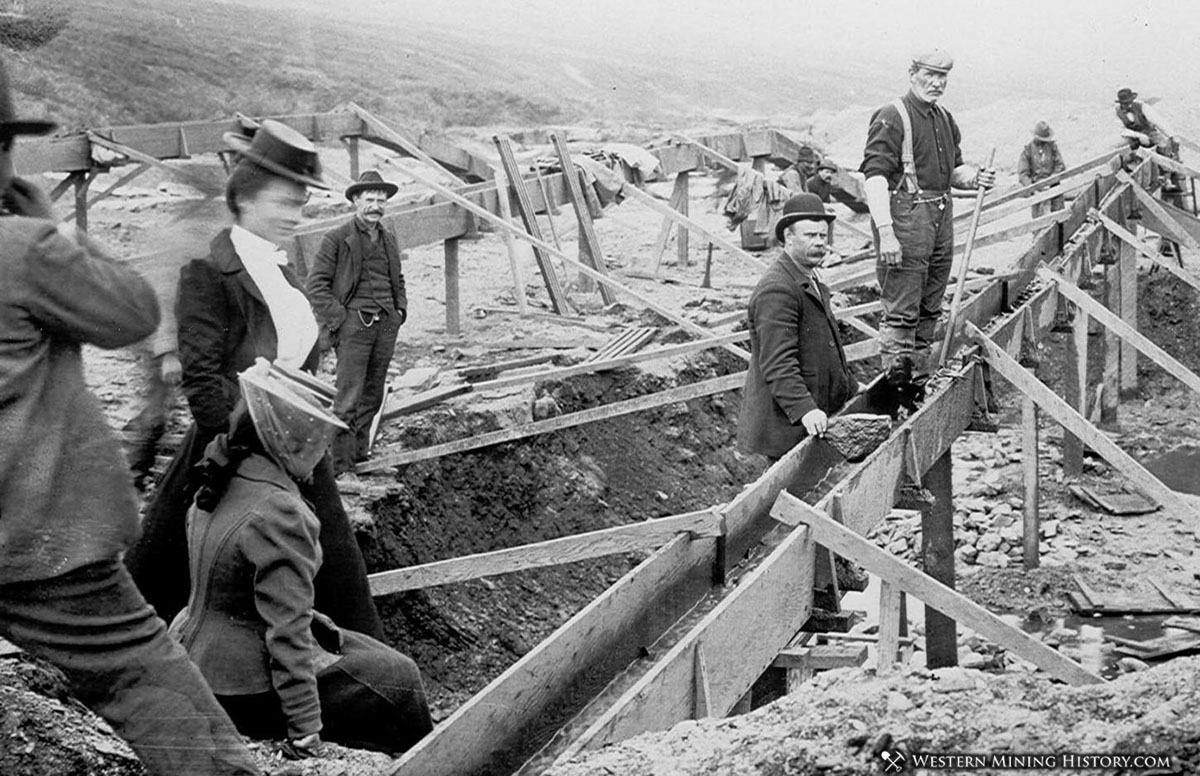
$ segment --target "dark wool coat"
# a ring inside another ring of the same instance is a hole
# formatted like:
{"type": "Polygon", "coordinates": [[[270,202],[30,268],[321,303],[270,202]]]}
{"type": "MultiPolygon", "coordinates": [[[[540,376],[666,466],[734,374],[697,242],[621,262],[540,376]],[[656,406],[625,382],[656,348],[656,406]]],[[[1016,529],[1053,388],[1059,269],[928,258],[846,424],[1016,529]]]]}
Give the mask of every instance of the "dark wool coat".
{"type": "Polygon", "coordinates": [[[153,289],[132,270],[112,260],[81,236],[82,247],[56,230],[52,221],[15,216],[0,218],[0,387],[0,584],[52,578],[97,561],[115,559],[136,536],[138,524],[136,499],[121,450],[95,398],[85,387],[81,354],[83,342],[107,349],[128,346],[153,333],[160,319],[153,289]]]}
{"type": "MultiPolygon", "coordinates": [[[[307,277],[308,292],[319,321],[329,332],[336,332],[346,316],[346,305],[353,297],[361,277],[364,252],[362,243],[363,235],[356,225],[356,217],[352,217],[345,223],[326,233],[307,277]]],[[[381,227],[385,251],[387,255],[393,301],[402,323],[407,316],[407,302],[405,282],[401,267],[402,256],[395,237],[387,228],[381,227]]]]}
{"type": "Polygon", "coordinates": [[[751,296],[747,313],[751,343],[751,356],[738,423],[738,444],[742,449],[779,458],[807,435],[800,420],[807,413],[818,408],[829,414],[836,413],[854,393],[856,380],[851,376],[830,306],[828,291],[810,276],[805,276],[783,252],[764,273],[751,296]]]}

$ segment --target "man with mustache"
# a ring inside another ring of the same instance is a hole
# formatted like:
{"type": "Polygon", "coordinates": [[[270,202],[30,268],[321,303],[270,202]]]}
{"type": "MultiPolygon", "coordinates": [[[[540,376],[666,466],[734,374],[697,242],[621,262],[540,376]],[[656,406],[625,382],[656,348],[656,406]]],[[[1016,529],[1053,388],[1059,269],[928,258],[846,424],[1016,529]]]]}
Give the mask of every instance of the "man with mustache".
{"type": "Polygon", "coordinates": [[[826,256],[827,228],[834,218],[815,194],[801,193],[787,200],[774,231],[783,248],[777,260],[764,272],[750,298],[747,317],[751,344],[751,356],[738,423],[738,444],[743,450],[764,454],[773,462],[808,435],[822,435],[827,428],[828,416],[841,408],[857,389],[857,381],[851,376],[830,304],[829,291],[813,273],[826,256]]]}
{"type": "Polygon", "coordinates": [[[383,403],[388,368],[394,353],[398,332],[407,315],[407,300],[399,247],[395,236],[382,225],[385,203],[399,190],[395,184],[385,181],[377,171],[369,170],[344,191],[356,210],[354,217],[326,234],[308,276],[307,286],[312,304],[337,353],[336,396],[333,411],[350,429],[340,433],[333,443],[334,466],[338,474],[352,469],[355,463],[368,458],[372,419],[383,403]]]}
{"type": "Polygon", "coordinates": [[[871,118],[862,166],[868,203],[877,236],[877,277],[884,307],[878,335],[882,365],[889,385],[918,396],[936,364],[930,363],[934,332],[951,269],[954,238],[951,189],[991,188],[995,181],[995,171],[964,164],[960,147],[960,130],[949,112],[937,104],[944,92],[953,61],[946,52],[935,49],[914,56],[909,70],[910,90],[905,96],[877,110],[871,118]]]}

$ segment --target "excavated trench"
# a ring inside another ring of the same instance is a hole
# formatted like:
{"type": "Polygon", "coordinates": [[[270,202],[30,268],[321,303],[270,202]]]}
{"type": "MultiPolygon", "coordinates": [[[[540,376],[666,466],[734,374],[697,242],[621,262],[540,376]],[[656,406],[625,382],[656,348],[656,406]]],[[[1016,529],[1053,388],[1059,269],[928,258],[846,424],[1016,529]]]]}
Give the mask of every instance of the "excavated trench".
{"type": "MultiPolygon", "coordinates": [[[[399,472],[388,494],[367,505],[373,517],[373,535],[366,549],[369,570],[378,571],[519,545],[722,504],[761,473],[766,460],[734,450],[740,395],[727,393],[584,425],[508,444],[411,464],[399,472]]],[[[416,659],[425,675],[436,718],[445,717],[643,559],[642,555],[628,554],[396,594],[378,599],[389,641],[416,659]]],[[[729,355],[706,354],[692,359],[672,375],[625,369],[539,385],[524,398],[549,396],[564,414],[738,371],[744,366],[729,355]]],[[[425,414],[400,431],[400,439],[414,447],[499,427],[501,413],[468,408],[443,407],[425,414]]]]}

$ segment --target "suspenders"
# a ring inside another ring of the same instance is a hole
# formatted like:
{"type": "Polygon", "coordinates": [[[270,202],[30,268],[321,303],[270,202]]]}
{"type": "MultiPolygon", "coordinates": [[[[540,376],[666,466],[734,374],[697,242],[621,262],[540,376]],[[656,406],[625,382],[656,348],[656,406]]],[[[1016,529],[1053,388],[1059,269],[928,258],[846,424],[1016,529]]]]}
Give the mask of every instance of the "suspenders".
{"type": "Polygon", "coordinates": [[[902,172],[901,186],[908,192],[914,194],[919,191],[916,172],[912,138],[913,132],[911,118],[902,99],[898,98],[892,102],[899,114],[902,122],[903,133],[901,154],[902,172]]]}

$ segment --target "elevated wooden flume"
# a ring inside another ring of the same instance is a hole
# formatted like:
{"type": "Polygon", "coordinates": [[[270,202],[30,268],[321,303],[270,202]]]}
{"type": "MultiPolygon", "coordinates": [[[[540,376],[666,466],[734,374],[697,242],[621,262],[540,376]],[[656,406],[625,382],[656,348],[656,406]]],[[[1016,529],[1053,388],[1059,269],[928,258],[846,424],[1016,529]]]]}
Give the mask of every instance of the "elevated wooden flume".
{"type": "MultiPolygon", "coordinates": [[[[372,589],[378,595],[632,551],[651,551],[649,556],[451,715],[390,769],[395,776],[540,773],[557,760],[678,722],[742,709],[752,684],[785,652],[792,660],[808,637],[805,627],[817,606],[838,607],[831,551],[857,563],[883,579],[879,671],[891,667],[899,644],[897,605],[903,592],[927,605],[927,647],[929,664],[954,664],[956,621],[996,642],[1053,678],[1076,685],[1104,680],[954,592],[950,444],[978,421],[995,375],[1023,394],[1026,566],[1037,563],[1037,414],[1042,411],[1064,428],[1064,471],[1079,474],[1085,446],[1106,459],[1142,494],[1184,516],[1193,508],[1124,453],[1090,422],[1086,376],[1089,320],[1106,327],[1100,417],[1114,420],[1119,394],[1136,386],[1138,352],[1198,391],[1200,379],[1136,331],[1137,258],[1144,255],[1200,289],[1200,218],[1156,195],[1164,171],[1196,179],[1200,174],[1176,161],[1145,152],[1137,157],[1105,154],[1058,175],[1051,194],[1044,183],[995,195],[983,208],[981,240],[999,242],[1032,232],[1032,244],[1003,274],[977,282],[959,317],[947,360],[922,405],[864,460],[851,466],[821,440],[803,441],[730,502],[700,511],[371,575],[372,589]],[[926,573],[912,568],[865,540],[866,534],[916,491],[922,520],[926,573]],[[1023,365],[1022,357],[1051,326],[1071,325],[1064,397],[1057,396],[1023,365]],[[985,225],[1060,193],[1074,200],[1064,211],[989,232],[985,225]],[[1177,245],[1180,259],[1172,265],[1136,238],[1132,219],[1177,245]],[[1100,274],[1107,280],[1102,302],[1080,289],[1100,274]]],[[[279,118],[315,140],[343,139],[356,175],[358,140],[376,143],[419,159],[430,173],[412,175],[434,192],[428,199],[389,209],[385,222],[407,247],[444,242],[448,333],[458,333],[458,240],[486,221],[537,247],[620,295],[630,295],[701,336],[694,342],[526,376],[491,380],[492,385],[558,377],[713,347],[735,348],[742,335],[702,329],[608,276],[601,264],[577,261],[500,216],[499,195],[489,162],[432,136],[408,138],[351,104],[329,113],[279,118]]],[[[86,227],[87,187],[99,170],[125,163],[138,165],[105,193],[167,160],[222,151],[221,135],[252,120],[239,116],[227,121],[112,128],[17,145],[17,171],[67,173],[58,194],[75,185],[78,220],[86,227]]],[[[737,373],[612,405],[421,450],[382,451],[363,470],[385,469],[740,388],[737,373]]],[[[703,168],[708,158],[753,164],[756,159],[795,159],[800,147],[779,132],[761,131],[702,138],[654,149],[666,175],[685,176],[703,168]]],[[[584,206],[561,171],[540,180],[525,175],[527,207],[584,206]]],[[[300,273],[331,221],[313,224],[298,236],[291,256],[300,273]]],[[[854,399],[843,413],[893,410],[878,381],[854,399]]],[[[834,286],[872,283],[870,266],[844,272],[834,286]]],[[[668,223],[705,235],[667,209],[668,223]]],[[[850,318],[875,309],[869,304],[839,312],[850,318]]],[[[858,359],[875,352],[869,341],[852,350],[858,359]]]]}

